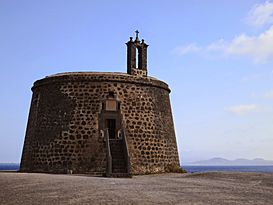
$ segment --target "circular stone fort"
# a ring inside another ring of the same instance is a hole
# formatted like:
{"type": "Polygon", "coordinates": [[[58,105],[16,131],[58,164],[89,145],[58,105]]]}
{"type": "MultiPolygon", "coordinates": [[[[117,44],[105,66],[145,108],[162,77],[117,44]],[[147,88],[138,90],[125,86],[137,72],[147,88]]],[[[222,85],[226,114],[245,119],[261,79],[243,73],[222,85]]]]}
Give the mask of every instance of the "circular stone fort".
{"type": "Polygon", "coordinates": [[[140,41],[137,33],[135,41],[131,36],[127,43],[127,73],[109,72],[76,72],[62,73],[49,76],[35,82],[32,88],[32,98],[20,167],[20,171],[27,172],[66,173],[101,175],[112,177],[131,176],[137,174],[147,174],[154,173],[175,172],[180,170],[179,159],[169,96],[170,90],[167,84],[155,78],[147,76],[147,45],[144,40],[140,41]]]}

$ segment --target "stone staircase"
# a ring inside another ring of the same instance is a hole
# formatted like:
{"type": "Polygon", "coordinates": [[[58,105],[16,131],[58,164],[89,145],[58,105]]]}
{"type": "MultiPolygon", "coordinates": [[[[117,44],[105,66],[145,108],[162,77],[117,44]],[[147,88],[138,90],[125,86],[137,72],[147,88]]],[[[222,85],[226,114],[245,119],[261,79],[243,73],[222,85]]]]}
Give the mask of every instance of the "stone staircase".
{"type": "Polygon", "coordinates": [[[110,139],[110,148],[112,159],[112,172],[111,176],[114,177],[131,177],[131,174],[129,174],[127,168],[125,155],[124,151],[123,142],[121,139],[110,139]]]}

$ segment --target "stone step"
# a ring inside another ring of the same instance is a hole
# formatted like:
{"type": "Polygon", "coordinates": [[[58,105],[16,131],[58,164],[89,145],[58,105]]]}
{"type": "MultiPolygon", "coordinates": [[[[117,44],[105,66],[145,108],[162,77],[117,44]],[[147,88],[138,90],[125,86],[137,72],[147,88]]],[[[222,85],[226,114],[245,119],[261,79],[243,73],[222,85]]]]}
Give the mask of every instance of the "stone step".
{"type": "Polygon", "coordinates": [[[110,145],[122,145],[122,141],[110,141],[110,145]]]}
{"type": "Polygon", "coordinates": [[[112,163],[112,167],[126,167],[126,164],[124,163],[112,163]]]}
{"type": "Polygon", "coordinates": [[[115,159],[123,159],[124,161],[125,158],[123,154],[111,154],[112,158],[115,159]]]}
{"type": "Polygon", "coordinates": [[[122,155],[110,155],[112,156],[112,160],[116,159],[114,160],[120,160],[124,161],[125,159],[126,158],[122,155]]]}
{"type": "Polygon", "coordinates": [[[109,140],[110,144],[122,144],[122,140],[109,140]]]}
{"type": "Polygon", "coordinates": [[[127,168],[124,153],[125,155],[123,148],[122,140],[110,140],[110,147],[112,158],[112,173],[113,177],[130,177],[132,176],[127,173],[127,168]]]}
{"type": "Polygon", "coordinates": [[[123,150],[124,149],[111,149],[111,153],[124,153],[123,150]]]}
{"type": "Polygon", "coordinates": [[[127,173],[127,169],[123,167],[114,167],[112,170],[113,173],[127,173]]]}
{"type": "Polygon", "coordinates": [[[111,152],[123,152],[123,149],[121,148],[111,148],[113,147],[110,148],[111,152]]]}
{"type": "Polygon", "coordinates": [[[122,143],[120,142],[116,143],[110,143],[111,146],[122,146],[122,143]]]}
{"type": "Polygon", "coordinates": [[[125,160],[124,157],[114,158],[112,156],[112,162],[115,163],[120,163],[121,162],[125,164],[125,160]]]}
{"type": "Polygon", "coordinates": [[[114,164],[113,162],[112,167],[115,168],[126,168],[126,165],[124,164],[114,164]]]}
{"type": "Polygon", "coordinates": [[[124,158],[124,153],[117,152],[113,152],[112,154],[111,152],[111,156],[117,157],[120,158],[118,157],[124,158]]]}
{"type": "Polygon", "coordinates": [[[127,173],[127,170],[124,168],[113,168],[112,174],[113,173],[127,173]]]}
{"type": "Polygon", "coordinates": [[[112,162],[115,163],[119,163],[121,162],[125,163],[125,159],[123,158],[116,158],[112,157],[112,162]]]}
{"type": "Polygon", "coordinates": [[[125,160],[126,161],[124,157],[113,157],[112,155],[112,162],[115,163],[124,162],[125,164],[125,160]]]}
{"type": "Polygon", "coordinates": [[[118,147],[123,145],[121,144],[123,143],[110,143],[110,146],[118,146],[118,147]]]}
{"type": "Polygon", "coordinates": [[[112,172],[111,177],[122,178],[132,178],[132,175],[128,173],[113,173],[112,172]]]}
{"type": "Polygon", "coordinates": [[[113,151],[123,151],[123,148],[121,147],[112,147],[111,145],[110,150],[113,151]]]}
{"type": "Polygon", "coordinates": [[[126,168],[125,164],[113,164],[112,167],[113,169],[117,169],[115,168],[120,169],[120,168],[125,169],[126,168]]]}
{"type": "Polygon", "coordinates": [[[124,147],[122,145],[110,145],[110,148],[113,149],[118,149],[120,150],[124,147]]]}

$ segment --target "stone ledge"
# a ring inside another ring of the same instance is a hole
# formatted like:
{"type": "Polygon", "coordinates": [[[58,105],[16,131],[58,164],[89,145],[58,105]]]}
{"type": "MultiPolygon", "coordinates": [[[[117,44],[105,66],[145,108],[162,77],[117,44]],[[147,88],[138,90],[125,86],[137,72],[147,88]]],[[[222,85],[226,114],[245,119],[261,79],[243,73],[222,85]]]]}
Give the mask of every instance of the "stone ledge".
{"type": "Polygon", "coordinates": [[[39,80],[35,81],[32,90],[40,86],[51,83],[75,82],[80,82],[78,81],[87,82],[109,82],[126,83],[157,87],[167,90],[169,92],[171,91],[168,86],[168,84],[153,77],[144,77],[132,75],[126,74],[128,73],[110,72],[65,72],[67,73],[62,73],[51,75],[39,80]]]}

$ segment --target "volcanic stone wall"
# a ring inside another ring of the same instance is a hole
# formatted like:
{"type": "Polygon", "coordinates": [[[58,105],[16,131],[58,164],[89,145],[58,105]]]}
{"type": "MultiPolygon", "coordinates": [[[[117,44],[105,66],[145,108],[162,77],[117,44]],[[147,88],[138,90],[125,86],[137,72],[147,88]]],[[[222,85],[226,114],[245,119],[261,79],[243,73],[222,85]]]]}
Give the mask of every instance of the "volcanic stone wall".
{"type": "Polygon", "coordinates": [[[49,76],[41,80],[36,81],[32,89],[33,93],[23,151],[20,170],[27,172],[42,172],[65,173],[71,170],[75,173],[97,173],[102,174],[106,172],[106,146],[99,129],[100,115],[102,107],[102,102],[106,99],[109,92],[114,92],[120,102],[120,108],[123,119],[123,123],[125,127],[131,166],[132,174],[140,174],[168,172],[179,167],[179,162],[169,96],[170,91],[167,84],[154,78],[137,76],[121,73],[107,73],[85,72],[83,73],[66,73],[49,76]]]}

